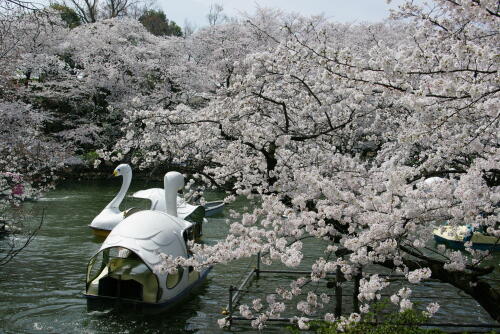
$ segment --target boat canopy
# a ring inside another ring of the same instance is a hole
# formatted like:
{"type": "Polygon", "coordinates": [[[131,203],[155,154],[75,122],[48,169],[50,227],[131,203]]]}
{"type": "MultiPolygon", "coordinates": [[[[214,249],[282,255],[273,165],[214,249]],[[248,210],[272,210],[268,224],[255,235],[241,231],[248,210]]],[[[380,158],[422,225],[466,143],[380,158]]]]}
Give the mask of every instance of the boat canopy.
{"type": "Polygon", "coordinates": [[[159,273],[158,266],[162,260],[160,253],[172,255],[174,257],[183,256],[187,253],[185,242],[183,235],[184,231],[192,226],[192,223],[183,220],[169,215],[163,212],[146,210],[136,213],[126,218],[113,229],[101,247],[99,252],[111,247],[120,247],[128,249],[138,255],[144,262],[155,274],[159,273]]]}
{"type": "Polygon", "coordinates": [[[130,250],[122,247],[111,247],[99,251],[89,262],[87,270],[86,285],[86,292],[88,295],[109,297],[116,297],[150,303],[156,303],[160,296],[158,277],[152,271],[137,254],[130,250]]]}

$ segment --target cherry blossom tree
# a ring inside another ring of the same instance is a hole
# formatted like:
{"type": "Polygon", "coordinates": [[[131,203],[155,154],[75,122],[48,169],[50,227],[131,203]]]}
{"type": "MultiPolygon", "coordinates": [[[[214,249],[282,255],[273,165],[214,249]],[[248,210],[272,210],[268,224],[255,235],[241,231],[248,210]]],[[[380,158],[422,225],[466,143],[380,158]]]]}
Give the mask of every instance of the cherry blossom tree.
{"type": "MultiPolygon", "coordinates": [[[[135,161],[143,166],[169,159],[204,167],[199,176],[209,184],[227,190],[230,194],[260,198],[261,206],[242,215],[239,221],[232,224],[227,238],[216,245],[193,245],[194,257],[189,259],[166,259],[165,267],[179,264],[199,266],[225,262],[262,252],[265,263],[280,263],[294,268],[302,263],[302,239],[317,238],[328,242],[311,269],[311,275],[292,282],[291,288],[281,288],[267,303],[267,308],[242,306],[242,315],[254,318],[253,325],[261,329],[266,319],[283,313],[284,301],[296,296],[300,326],[307,327],[307,318],[322,304],[314,294],[301,301],[301,287],[339,269],[347,281],[363,274],[358,298],[363,304],[360,311],[364,313],[390,283],[377,273],[366,274],[361,268],[375,264],[404,275],[410,284],[417,284],[427,278],[435,278],[452,285],[475,298],[494,319],[500,319],[498,308],[500,293],[482,277],[495,269],[483,264],[489,253],[466,248],[466,253],[428,246],[434,228],[442,224],[482,226],[489,234],[500,238],[499,213],[500,187],[498,55],[498,7],[496,1],[458,1],[436,0],[428,8],[406,1],[386,24],[350,26],[329,23],[320,18],[279,17],[276,30],[252,21],[236,25],[258,46],[246,54],[239,48],[223,48],[217,59],[206,58],[205,70],[216,68],[213,78],[220,84],[193,89],[204,102],[197,105],[188,103],[169,108],[154,107],[128,111],[124,126],[127,136],[116,146],[121,152],[140,151],[135,161]]],[[[238,43],[242,35],[218,34],[208,30],[192,35],[192,39],[214,36],[211,48],[233,38],[238,43]]],[[[410,287],[393,294],[390,300],[404,310],[412,307],[410,287]]],[[[438,305],[428,305],[428,315],[437,312],[438,305]]],[[[354,321],[360,317],[355,314],[341,321],[354,321]]],[[[331,321],[334,317],[328,313],[324,319],[331,321]]]]}
{"type": "Polygon", "coordinates": [[[47,121],[49,116],[43,112],[35,110],[30,106],[19,102],[0,101],[0,234],[8,234],[2,237],[0,248],[0,266],[8,262],[32,241],[43,222],[43,216],[39,224],[33,227],[28,222],[30,214],[18,208],[22,202],[27,199],[34,200],[42,193],[54,187],[58,171],[63,165],[64,161],[68,156],[68,150],[49,137],[43,135],[42,131],[43,123],[47,121]]]}
{"type": "MultiPolygon", "coordinates": [[[[98,147],[110,147],[121,134],[119,127],[122,117],[123,108],[137,105],[143,107],[153,104],[168,105],[175,97],[176,78],[173,64],[180,63],[176,60],[185,52],[179,52],[183,42],[181,38],[161,38],[151,35],[138,21],[131,19],[110,19],[69,29],[63,24],[54,24],[37,35],[31,43],[29,38],[25,45],[15,42],[23,39],[19,34],[22,29],[13,29],[13,42],[16,46],[15,52],[11,49],[4,59],[6,64],[4,78],[8,94],[13,99],[20,99],[29,102],[39,109],[46,110],[54,115],[44,128],[65,143],[71,143],[77,155],[83,155],[94,150],[98,147]]],[[[35,31],[21,16],[12,22],[25,29],[27,37],[35,31]]],[[[52,18],[60,21],[58,12],[54,12],[52,18]]]]}
{"type": "Polygon", "coordinates": [[[0,63],[2,67],[0,82],[2,89],[0,96],[0,105],[1,115],[0,134],[2,139],[0,145],[0,169],[3,174],[1,200],[3,204],[17,204],[25,198],[35,198],[42,192],[51,186],[54,172],[61,161],[61,157],[66,154],[66,149],[44,133],[44,125],[52,120],[52,116],[46,111],[36,109],[22,101],[23,92],[32,80],[41,81],[44,76],[55,71],[61,64],[58,58],[51,53],[53,48],[60,43],[65,30],[57,14],[49,10],[44,12],[35,12],[15,11],[1,17],[0,63]]]}
{"type": "Polygon", "coordinates": [[[35,70],[31,68],[29,64],[43,63],[45,67],[54,62],[54,59],[47,59],[47,53],[56,45],[60,43],[64,29],[62,28],[63,24],[58,16],[52,11],[36,11],[28,12],[17,9],[0,14],[0,61],[2,65],[2,85],[6,85],[6,81],[11,81],[17,76],[22,76],[28,82],[32,75],[38,75],[35,70]]]}
{"type": "Polygon", "coordinates": [[[20,208],[21,202],[28,199],[35,199],[43,192],[52,188],[57,177],[56,173],[63,165],[64,160],[68,157],[68,149],[44,133],[44,126],[53,118],[45,111],[36,109],[21,101],[20,94],[32,79],[40,80],[44,73],[52,71],[57,66],[58,60],[46,52],[59,43],[61,26],[59,18],[49,11],[40,11],[34,7],[29,9],[20,5],[0,14],[0,62],[2,70],[0,77],[1,92],[0,97],[0,233],[2,237],[0,248],[0,265],[7,263],[31,242],[43,221],[43,217],[38,225],[33,227],[28,223],[30,214],[20,208]]]}
{"type": "Polygon", "coordinates": [[[101,91],[106,97],[107,103],[119,107],[115,103],[127,99],[123,104],[129,103],[134,97],[149,95],[156,89],[164,93],[165,85],[161,86],[167,79],[165,65],[170,59],[173,52],[168,39],[159,38],[152,35],[136,20],[129,19],[113,20],[100,21],[91,25],[84,25],[71,30],[64,43],[60,44],[58,54],[67,56],[72,64],[74,76],[85,91],[101,91]]]}

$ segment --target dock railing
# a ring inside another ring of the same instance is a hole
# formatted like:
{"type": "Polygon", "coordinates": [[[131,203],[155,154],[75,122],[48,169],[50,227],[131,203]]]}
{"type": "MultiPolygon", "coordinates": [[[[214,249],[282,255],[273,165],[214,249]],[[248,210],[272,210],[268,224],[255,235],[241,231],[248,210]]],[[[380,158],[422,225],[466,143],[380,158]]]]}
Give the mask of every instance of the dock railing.
{"type": "MultiPolygon", "coordinates": [[[[251,292],[248,288],[253,279],[260,279],[262,274],[312,275],[310,271],[292,270],[278,270],[274,269],[266,270],[261,268],[261,254],[258,252],[257,257],[256,266],[249,271],[241,282],[238,287],[231,285],[228,292],[229,298],[228,303],[222,313],[225,315],[230,328],[235,321],[244,321],[248,322],[257,319],[239,316],[235,316],[235,308],[239,303],[244,293],[251,292]]],[[[347,297],[352,298],[352,311],[359,313],[360,310],[358,297],[361,277],[361,273],[357,274],[353,280],[353,289],[352,294],[343,294],[342,284],[345,280],[338,266],[335,273],[326,273],[326,277],[334,279],[334,293],[327,296],[335,298],[335,306],[334,311],[335,317],[340,317],[343,313],[343,297],[347,297]]],[[[444,328],[456,328],[467,329],[467,333],[491,333],[492,330],[500,329],[500,324],[496,323],[462,323],[444,322],[438,323],[431,322],[419,324],[421,327],[444,328]]],[[[290,324],[294,320],[290,318],[269,318],[267,322],[290,324]]],[[[469,297],[446,297],[426,296],[424,297],[413,297],[415,298],[438,299],[442,300],[455,299],[472,299],[469,297]]],[[[397,274],[382,274],[381,276],[386,276],[391,280],[404,280],[406,276],[397,274]]],[[[424,281],[440,282],[439,280],[433,279],[428,279],[424,281]]],[[[308,318],[311,320],[323,320],[319,318],[308,318]]],[[[391,295],[381,295],[388,298],[391,295]]],[[[458,333],[451,330],[450,333],[458,333]]],[[[398,325],[405,326],[405,324],[399,324],[398,325]]]]}

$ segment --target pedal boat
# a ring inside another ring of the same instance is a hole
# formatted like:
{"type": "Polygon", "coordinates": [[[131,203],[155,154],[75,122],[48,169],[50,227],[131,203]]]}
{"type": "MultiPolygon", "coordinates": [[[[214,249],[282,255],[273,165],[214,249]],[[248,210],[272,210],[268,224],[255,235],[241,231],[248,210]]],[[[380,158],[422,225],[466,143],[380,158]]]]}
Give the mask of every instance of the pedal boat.
{"type": "Polygon", "coordinates": [[[458,226],[451,226],[447,225],[438,228],[433,231],[435,241],[438,243],[444,244],[449,247],[455,249],[465,249],[465,243],[469,241],[472,243],[472,248],[479,250],[500,251],[500,237],[497,237],[485,234],[480,231],[475,230],[472,226],[468,225],[458,226]]]}
{"type": "MultiPolygon", "coordinates": [[[[137,212],[143,210],[138,208],[132,208],[122,211],[118,208],[125,197],[132,180],[132,168],[127,164],[121,164],[114,169],[113,176],[123,176],[123,181],[120,190],[110,203],[95,217],[89,226],[96,237],[103,238],[107,237],[113,228],[119,224],[125,218],[137,212]]],[[[178,215],[181,218],[192,222],[196,225],[194,229],[197,239],[201,237],[202,231],[202,224],[204,223],[205,211],[204,207],[191,205],[179,197],[177,197],[178,215]]],[[[135,193],[131,196],[138,198],[147,199],[151,201],[150,210],[161,211],[166,212],[165,199],[165,191],[161,188],[151,188],[153,189],[142,190],[135,193]]]]}
{"type": "MultiPolygon", "coordinates": [[[[211,268],[204,269],[200,272],[191,267],[177,267],[177,272],[172,274],[160,269],[162,259],[160,252],[175,257],[190,257],[186,244],[193,236],[193,224],[176,216],[175,195],[175,189],[169,199],[171,203],[167,207],[167,212],[148,210],[138,212],[126,218],[113,229],[96,254],[90,259],[87,268],[85,296],[91,304],[97,301],[111,301],[129,304],[139,305],[146,308],[157,307],[164,309],[177,303],[191,291],[202,283],[207,276],[211,268]]],[[[181,174],[174,172],[169,172],[164,178],[176,181],[182,180],[183,186],[183,178],[181,174]]]]}

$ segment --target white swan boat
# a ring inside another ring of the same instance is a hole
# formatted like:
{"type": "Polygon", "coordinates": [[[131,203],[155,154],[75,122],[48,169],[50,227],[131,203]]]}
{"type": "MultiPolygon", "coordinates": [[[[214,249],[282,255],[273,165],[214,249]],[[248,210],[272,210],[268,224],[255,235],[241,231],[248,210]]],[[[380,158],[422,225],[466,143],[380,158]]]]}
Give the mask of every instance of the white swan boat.
{"type": "MultiPolygon", "coordinates": [[[[132,208],[122,211],[118,208],[125,197],[131,183],[132,177],[132,168],[127,164],[121,164],[114,169],[113,176],[123,176],[122,186],[117,194],[113,199],[93,220],[89,226],[95,235],[101,237],[107,237],[113,228],[117,226],[122,220],[128,216],[141,210],[137,208],[132,208]]],[[[205,213],[204,207],[191,205],[179,197],[177,197],[178,212],[178,216],[183,219],[195,223],[195,233],[198,239],[201,235],[202,225],[204,221],[205,213]]],[[[165,193],[164,189],[158,188],[151,188],[153,189],[142,190],[133,194],[133,197],[138,198],[149,199],[151,202],[150,210],[161,211],[166,212],[165,199],[165,193]]]]}
{"type": "Polygon", "coordinates": [[[120,211],[119,207],[124,198],[131,183],[132,177],[132,168],[127,164],[119,164],[113,172],[113,176],[122,176],[123,178],[122,184],[120,189],[116,196],[112,200],[93,220],[89,226],[95,235],[103,237],[107,236],[112,229],[121,221],[123,220],[126,214],[126,211],[120,211]]]}
{"type": "Polygon", "coordinates": [[[186,244],[192,235],[193,224],[177,216],[176,193],[179,188],[183,186],[184,180],[182,174],[175,172],[168,172],[165,177],[165,202],[166,212],[149,210],[140,211],[126,218],[113,229],[98,251],[89,261],[87,270],[85,295],[90,302],[98,300],[119,300],[126,303],[140,304],[145,307],[168,307],[178,302],[205,279],[211,268],[207,268],[199,272],[190,267],[178,267],[176,273],[172,274],[160,270],[161,259],[160,252],[175,257],[190,257],[186,244]]]}

